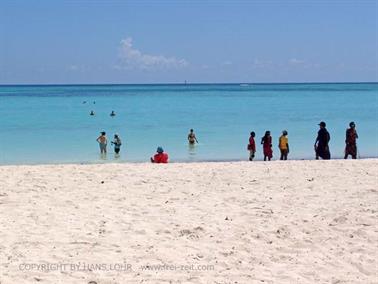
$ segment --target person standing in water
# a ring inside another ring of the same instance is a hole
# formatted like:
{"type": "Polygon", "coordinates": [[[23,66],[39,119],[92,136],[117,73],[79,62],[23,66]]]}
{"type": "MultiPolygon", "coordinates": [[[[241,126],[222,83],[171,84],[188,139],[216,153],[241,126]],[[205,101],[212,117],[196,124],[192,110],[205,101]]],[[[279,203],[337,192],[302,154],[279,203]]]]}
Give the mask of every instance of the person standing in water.
{"type": "Polygon", "coordinates": [[[249,161],[253,161],[253,160],[255,156],[256,148],[255,141],[254,136],[255,138],[255,132],[252,131],[250,134],[249,141],[249,145],[248,143],[247,149],[248,149],[250,153],[249,157],[249,161]]]}
{"type": "Polygon", "coordinates": [[[114,152],[117,154],[119,154],[122,143],[120,138],[118,134],[116,134],[114,135],[114,139],[111,143],[113,146],[114,144],[114,152]]]}
{"type": "Polygon", "coordinates": [[[345,141],[346,145],[345,150],[345,154],[344,159],[347,159],[349,155],[351,155],[353,160],[357,158],[357,146],[356,139],[358,139],[358,135],[356,130],[355,128],[355,124],[354,122],[350,122],[349,127],[350,125],[350,128],[346,130],[346,139],[345,141]]]}
{"type": "Polygon", "coordinates": [[[331,159],[331,156],[329,148],[330,135],[326,128],[326,123],[323,121],[319,123],[320,131],[319,129],[318,133],[314,146],[316,154],[316,159],[318,160],[320,156],[322,159],[327,160],[331,159]]]}
{"type": "Polygon", "coordinates": [[[190,133],[188,135],[188,140],[190,145],[194,145],[196,142],[198,145],[198,141],[195,134],[193,129],[190,129],[190,133]]]}
{"type": "Polygon", "coordinates": [[[261,142],[261,143],[263,146],[264,162],[268,158],[269,162],[273,156],[272,143],[272,138],[270,134],[270,131],[266,131],[264,137],[262,137],[261,142]]]}
{"type": "Polygon", "coordinates": [[[107,141],[106,132],[101,132],[101,135],[95,140],[99,143],[100,149],[100,153],[102,154],[106,154],[107,152],[107,141]]]}
{"type": "Polygon", "coordinates": [[[280,150],[281,154],[280,160],[287,160],[288,152],[289,154],[289,148],[288,139],[287,137],[288,133],[285,129],[282,133],[282,134],[279,139],[279,144],[278,146],[280,150]]]}

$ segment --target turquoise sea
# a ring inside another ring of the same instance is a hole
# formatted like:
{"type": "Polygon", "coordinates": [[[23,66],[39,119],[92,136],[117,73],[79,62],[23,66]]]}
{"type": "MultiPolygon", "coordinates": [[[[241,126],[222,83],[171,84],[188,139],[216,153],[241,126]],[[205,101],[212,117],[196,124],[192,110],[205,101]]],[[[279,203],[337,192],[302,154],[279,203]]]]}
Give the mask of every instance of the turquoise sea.
{"type": "Polygon", "coordinates": [[[248,160],[248,153],[246,149],[250,131],[256,131],[257,159],[262,159],[262,148],[259,142],[265,131],[271,130],[274,143],[274,159],[279,158],[278,138],[282,130],[286,129],[289,133],[290,154],[288,159],[314,159],[313,146],[320,120],[324,120],[331,135],[330,150],[333,158],[343,157],[345,132],[350,121],[355,121],[359,137],[358,144],[360,157],[378,157],[378,83],[325,83],[323,84],[209,84],[165,85],[66,85],[0,86],[0,128],[2,132],[0,140],[0,164],[70,163],[121,162],[145,162],[155,151],[160,144],[169,153],[171,162],[179,161],[248,160]],[[107,157],[101,157],[96,139],[101,131],[106,131],[109,139],[117,132],[123,141],[120,157],[116,158],[110,144],[107,157]],[[190,128],[194,129],[200,143],[195,148],[188,148],[187,135],[190,128]],[[113,109],[116,113],[115,118],[109,115],[113,109]],[[95,116],[88,115],[93,109],[95,116]]]}

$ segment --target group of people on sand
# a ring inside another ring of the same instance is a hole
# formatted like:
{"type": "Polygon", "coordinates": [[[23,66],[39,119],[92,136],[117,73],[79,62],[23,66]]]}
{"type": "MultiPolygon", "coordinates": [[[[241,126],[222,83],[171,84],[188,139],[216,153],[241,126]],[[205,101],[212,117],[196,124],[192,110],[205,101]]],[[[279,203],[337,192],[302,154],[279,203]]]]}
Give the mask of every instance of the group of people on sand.
{"type": "MultiPolygon", "coordinates": [[[[330,135],[326,128],[326,123],[323,121],[319,123],[319,129],[317,137],[315,141],[314,148],[316,155],[316,159],[323,158],[321,159],[327,160],[331,159],[331,156],[329,147],[330,135]]],[[[347,159],[350,155],[353,159],[357,159],[357,142],[358,136],[355,123],[353,121],[349,123],[349,128],[346,130],[345,143],[344,159],[347,159]]]]}
{"type": "MultiPolygon", "coordinates": [[[[330,135],[326,127],[326,123],[323,121],[318,124],[320,128],[317,135],[314,146],[315,154],[316,159],[323,158],[321,159],[327,160],[331,159],[331,156],[329,147],[330,135]]],[[[350,122],[349,127],[346,131],[346,135],[345,144],[346,142],[344,160],[351,156],[353,160],[357,158],[357,143],[358,135],[355,126],[356,126],[354,122],[350,122]]],[[[263,145],[263,149],[264,161],[268,160],[269,162],[273,158],[272,139],[270,131],[266,131],[264,136],[261,139],[261,144],[263,145]]],[[[288,133],[285,129],[279,138],[278,145],[280,152],[280,160],[287,160],[289,152],[288,133]]],[[[256,152],[255,133],[253,130],[250,134],[249,143],[247,148],[250,153],[249,158],[250,161],[253,161],[256,152]]]]}
{"type": "MultiPolygon", "coordinates": [[[[264,161],[268,160],[269,162],[273,156],[271,131],[266,131],[264,136],[261,139],[261,144],[263,145],[263,149],[264,161]]],[[[280,160],[287,160],[288,152],[289,154],[289,148],[288,139],[287,137],[288,133],[285,129],[279,139],[279,143],[278,146],[280,150],[281,154],[280,160]]],[[[253,161],[256,151],[255,136],[255,132],[252,131],[250,134],[249,143],[247,147],[247,149],[250,153],[249,158],[250,161],[253,161]]]]}
{"type": "MultiPolygon", "coordinates": [[[[329,147],[330,135],[326,127],[326,123],[323,121],[319,123],[320,130],[318,131],[314,146],[316,160],[317,159],[321,158],[327,160],[331,159],[331,156],[329,147]]],[[[345,154],[344,159],[346,159],[350,156],[354,159],[357,159],[357,143],[358,135],[355,126],[356,126],[354,122],[350,122],[349,127],[346,131],[345,148],[345,154]]],[[[272,140],[271,131],[266,131],[264,136],[261,139],[263,150],[264,161],[268,160],[269,162],[273,157],[272,140]]],[[[284,130],[278,140],[278,147],[280,151],[280,160],[287,160],[289,151],[288,131],[284,130]]],[[[169,157],[168,155],[164,150],[162,146],[157,147],[156,154],[149,159],[153,163],[168,163],[169,157]]],[[[250,134],[249,141],[247,148],[249,152],[249,159],[251,162],[255,158],[256,148],[255,138],[256,134],[252,131],[250,134]]],[[[96,140],[99,144],[101,154],[107,154],[107,148],[108,140],[105,132],[101,132],[101,135],[96,140]]],[[[122,143],[118,134],[114,134],[114,138],[111,144],[114,145],[114,152],[119,155],[122,143]]],[[[189,145],[193,145],[199,142],[198,141],[193,129],[191,129],[187,137],[189,145]]]]}

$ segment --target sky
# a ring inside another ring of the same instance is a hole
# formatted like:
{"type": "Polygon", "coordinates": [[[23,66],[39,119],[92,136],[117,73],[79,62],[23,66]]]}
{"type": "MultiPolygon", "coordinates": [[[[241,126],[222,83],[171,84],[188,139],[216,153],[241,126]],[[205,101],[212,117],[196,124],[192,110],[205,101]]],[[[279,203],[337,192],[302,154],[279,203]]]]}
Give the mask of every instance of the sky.
{"type": "Polygon", "coordinates": [[[239,0],[195,1],[156,0],[112,1],[84,1],[44,0],[37,1],[0,0],[0,84],[86,84],[109,83],[216,83],[249,82],[253,83],[284,82],[378,82],[378,0],[315,0],[245,1],[239,0]]]}

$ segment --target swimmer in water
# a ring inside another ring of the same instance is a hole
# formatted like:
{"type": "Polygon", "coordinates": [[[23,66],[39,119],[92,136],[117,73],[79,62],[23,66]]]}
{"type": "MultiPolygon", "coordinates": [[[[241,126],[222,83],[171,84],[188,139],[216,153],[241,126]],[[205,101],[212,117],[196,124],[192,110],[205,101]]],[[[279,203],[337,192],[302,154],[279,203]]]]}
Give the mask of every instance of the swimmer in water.
{"type": "Polygon", "coordinates": [[[198,143],[198,141],[196,137],[193,129],[190,129],[190,133],[188,135],[188,140],[190,145],[195,145],[193,144],[198,143]]]}
{"type": "Polygon", "coordinates": [[[90,112],[91,117],[92,116],[96,115],[95,114],[93,110],[90,112]]]}
{"type": "Polygon", "coordinates": [[[113,110],[110,115],[111,116],[113,117],[116,116],[115,112],[113,110]]]}

